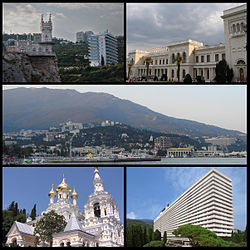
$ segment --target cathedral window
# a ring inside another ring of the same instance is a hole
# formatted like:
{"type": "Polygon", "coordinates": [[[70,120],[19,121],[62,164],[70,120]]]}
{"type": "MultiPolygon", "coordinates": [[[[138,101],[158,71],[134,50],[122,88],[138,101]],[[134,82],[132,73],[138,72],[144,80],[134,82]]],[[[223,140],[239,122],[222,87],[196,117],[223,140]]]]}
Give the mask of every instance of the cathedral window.
{"type": "Polygon", "coordinates": [[[219,61],[219,54],[215,54],[215,60],[216,62],[219,61]]]}
{"type": "Polygon", "coordinates": [[[210,55],[207,55],[207,62],[210,62],[210,55]]]}
{"type": "Polygon", "coordinates": [[[199,61],[199,57],[197,55],[196,57],[196,63],[200,62],[199,61]]]}
{"type": "Polygon", "coordinates": [[[203,64],[204,60],[204,56],[201,56],[201,61],[203,64]]]}
{"type": "Polygon", "coordinates": [[[94,205],[94,214],[96,217],[100,217],[100,205],[101,204],[97,203],[95,204],[94,205]]]}
{"type": "Polygon", "coordinates": [[[237,32],[240,32],[240,26],[238,22],[237,25],[237,32]]]}

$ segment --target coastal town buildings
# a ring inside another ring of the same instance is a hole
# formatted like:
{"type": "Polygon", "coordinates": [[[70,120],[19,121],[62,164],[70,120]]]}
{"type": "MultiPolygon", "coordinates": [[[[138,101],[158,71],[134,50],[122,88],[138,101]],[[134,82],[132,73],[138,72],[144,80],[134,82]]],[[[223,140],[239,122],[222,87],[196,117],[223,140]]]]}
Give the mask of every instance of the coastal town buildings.
{"type": "Polygon", "coordinates": [[[87,32],[79,31],[81,32],[77,32],[76,35],[76,42],[79,43],[87,43],[88,39],[88,36],[95,34],[91,31],[85,31],[87,32]]]}
{"type": "Polygon", "coordinates": [[[213,168],[197,181],[171,204],[165,207],[154,221],[154,231],[158,229],[163,236],[165,230],[167,233],[167,239],[176,237],[171,233],[180,226],[186,224],[199,225],[208,229],[214,232],[219,236],[224,237],[230,237],[233,229],[233,213],[232,180],[224,174],[216,169],[213,168]]]}
{"type": "Polygon", "coordinates": [[[221,43],[216,45],[205,45],[198,41],[190,40],[180,41],[165,45],[150,49],[147,51],[137,50],[129,52],[126,63],[127,77],[132,78],[136,78],[144,76],[157,77],[159,80],[164,78],[171,81],[177,81],[178,79],[177,64],[175,60],[178,56],[183,58],[182,59],[180,70],[180,81],[183,81],[186,75],[189,74],[193,80],[199,76],[207,82],[213,81],[216,75],[215,72],[216,64],[220,61],[224,59],[233,70],[234,75],[233,82],[245,82],[247,79],[247,54],[246,50],[247,38],[246,30],[247,6],[246,4],[223,11],[222,17],[224,24],[224,33],[225,43],[221,43]],[[147,68],[146,58],[150,58],[149,62],[149,68],[147,68]]]}
{"type": "Polygon", "coordinates": [[[101,66],[113,64],[117,64],[118,62],[118,54],[117,39],[111,34],[110,34],[107,29],[106,31],[100,34],[97,34],[88,36],[88,44],[89,56],[90,66],[101,66]]]}
{"type": "Polygon", "coordinates": [[[30,246],[34,246],[35,235],[34,234],[34,229],[37,222],[47,213],[53,210],[59,215],[63,215],[67,223],[64,231],[53,234],[53,247],[72,246],[106,247],[120,247],[124,245],[124,241],[123,237],[124,231],[123,225],[120,220],[118,207],[111,194],[104,190],[103,182],[99,174],[98,167],[94,167],[94,178],[93,182],[94,192],[89,195],[87,202],[84,206],[84,213],[79,208],[77,202],[78,196],[75,186],[73,192],[71,187],[66,183],[66,179],[63,175],[63,180],[54,190],[53,185],[48,195],[50,200],[47,210],[42,212],[41,216],[37,216],[34,221],[29,217],[25,223],[22,223],[15,221],[7,235],[7,245],[15,242],[20,246],[25,247],[30,246]]]}

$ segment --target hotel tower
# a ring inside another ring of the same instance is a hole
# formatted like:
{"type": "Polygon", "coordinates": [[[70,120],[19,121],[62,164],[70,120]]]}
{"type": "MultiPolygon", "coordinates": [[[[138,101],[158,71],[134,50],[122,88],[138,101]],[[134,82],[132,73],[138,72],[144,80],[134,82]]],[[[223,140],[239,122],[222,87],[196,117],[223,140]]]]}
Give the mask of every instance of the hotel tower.
{"type": "Polygon", "coordinates": [[[117,39],[107,31],[103,33],[98,35],[90,35],[88,38],[88,48],[89,56],[90,66],[102,66],[112,64],[117,64],[118,62],[118,56],[117,39]]]}
{"type": "Polygon", "coordinates": [[[226,237],[224,236],[230,237],[233,229],[233,209],[232,186],[232,180],[224,174],[213,167],[212,169],[196,182],[171,204],[166,207],[161,211],[159,216],[154,221],[154,230],[159,230],[163,236],[165,230],[169,239],[175,236],[171,233],[176,229],[180,226],[186,224],[199,225],[214,232],[219,236],[226,237]]]}

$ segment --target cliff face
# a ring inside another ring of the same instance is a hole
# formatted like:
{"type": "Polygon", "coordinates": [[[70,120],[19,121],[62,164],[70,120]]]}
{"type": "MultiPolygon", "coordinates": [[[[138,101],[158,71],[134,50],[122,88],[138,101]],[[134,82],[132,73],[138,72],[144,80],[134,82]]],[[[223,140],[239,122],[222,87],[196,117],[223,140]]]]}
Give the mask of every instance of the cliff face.
{"type": "Polygon", "coordinates": [[[29,56],[25,54],[17,52],[7,52],[3,54],[2,59],[3,63],[2,67],[3,73],[3,82],[60,82],[59,72],[58,70],[56,57],[50,56],[29,56]]]}

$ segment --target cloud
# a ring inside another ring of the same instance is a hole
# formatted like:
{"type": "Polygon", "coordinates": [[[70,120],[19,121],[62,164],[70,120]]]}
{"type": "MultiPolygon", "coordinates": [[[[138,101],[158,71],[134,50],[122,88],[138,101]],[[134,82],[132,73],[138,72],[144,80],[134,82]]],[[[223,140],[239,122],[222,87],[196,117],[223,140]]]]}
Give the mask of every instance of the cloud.
{"type": "Polygon", "coordinates": [[[128,50],[130,51],[136,49],[147,49],[158,46],[165,45],[172,42],[181,41],[189,39],[196,40],[210,45],[217,44],[224,41],[224,26],[221,17],[223,10],[242,4],[233,3],[229,4],[224,4],[214,3],[210,4],[206,3],[205,4],[199,3],[153,3],[127,3],[127,34],[128,50]]]}
{"type": "Polygon", "coordinates": [[[131,212],[127,214],[127,219],[136,219],[136,216],[134,212],[131,212]]]}

